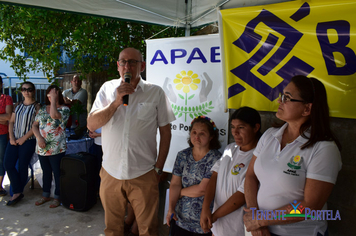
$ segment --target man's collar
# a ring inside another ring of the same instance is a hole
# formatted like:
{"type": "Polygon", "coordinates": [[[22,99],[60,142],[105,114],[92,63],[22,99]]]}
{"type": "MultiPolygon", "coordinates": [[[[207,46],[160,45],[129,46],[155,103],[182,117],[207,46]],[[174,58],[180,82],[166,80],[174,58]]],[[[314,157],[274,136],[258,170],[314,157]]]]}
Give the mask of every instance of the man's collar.
{"type": "Polygon", "coordinates": [[[75,94],[79,92],[82,88],[80,87],[78,91],[77,92],[73,92],[73,88],[72,86],[71,91],[74,95],[75,94]]]}
{"type": "MultiPolygon", "coordinates": [[[[141,76],[140,75],[140,79],[137,85],[138,86],[140,86],[143,92],[144,90],[144,82],[141,76]]],[[[137,87],[136,88],[137,90],[137,87]]]]}
{"type": "MultiPolygon", "coordinates": [[[[139,87],[143,90],[141,91],[144,91],[145,83],[145,82],[140,75],[140,79],[135,89],[136,92],[137,90],[138,86],[139,87]]],[[[122,77],[119,79],[124,80],[122,77]]]]}

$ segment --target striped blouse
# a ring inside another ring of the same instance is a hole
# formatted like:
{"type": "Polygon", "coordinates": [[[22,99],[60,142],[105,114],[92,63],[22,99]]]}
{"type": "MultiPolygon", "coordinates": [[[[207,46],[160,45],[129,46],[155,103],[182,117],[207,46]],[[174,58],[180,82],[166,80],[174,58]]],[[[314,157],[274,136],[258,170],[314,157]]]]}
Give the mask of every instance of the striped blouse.
{"type": "MultiPolygon", "coordinates": [[[[36,106],[39,102],[33,102],[35,103],[28,105],[24,105],[21,101],[21,103],[17,105],[14,112],[15,112],[14,134],[14,135],[16,139],[17,139],[23,136],[28,132],[31,130],[33,122],[34,122],[36,114],[36,106]]],[[[36,137],[33,135],[28,139],[33,139],[36,137]]]]}

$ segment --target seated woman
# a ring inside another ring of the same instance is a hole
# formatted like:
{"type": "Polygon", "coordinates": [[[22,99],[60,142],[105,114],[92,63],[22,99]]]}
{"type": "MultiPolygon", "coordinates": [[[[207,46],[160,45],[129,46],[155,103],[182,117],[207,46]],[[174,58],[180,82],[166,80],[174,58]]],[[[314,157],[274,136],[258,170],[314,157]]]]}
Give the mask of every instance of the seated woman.
{"type": "Polygon", "coordinates": [[[257,219],[255,209],[273,211],[280,210],[288,214],[304,214],[306,209],[318,210],[327,209],[326,202],[336,181],[338,173],[341,168],[341,159],[337,140],[330,130],[329,117],[329,111],[325,87],[318,79],[301,76],[295,76],[285,88],[278,101],[280,105],[276,114],[277,118],[285,122],[281,127],[268,129],[261,138],[255,150],[245,178],[245,194],[247,207],[244,221],[247,231],[252,231],[253,235],[270,235],[291,236],[295,235],[312,236],[327,236],[327,223],[325,219],[319,220],[304,219],[306,217],[269,217],[262,219],[257,219]]]}
{"type": "Polygon", "coordinates": [[[166,217],[168,224],[171,228],[171,236],[200,235],[212,235],[210,234],[205,234],[200,226],[200,213],[204,198],[205,190],[211,176],[211,168],[218,159],[220,158],[221,154],[218,150],[221,146],[218,139],[219,134],[215,124],[211,119],[205,116],[198,116],[192,121],[190,129],[190,135],[188,142],[190,147],[179,152],[174,165],[170,187],[169,196],[169,209],[166,217]],[[171,225],[171,219],[175,220],[175,224],[171,225]]]}
{"type": "Polygon", "coordinates": [[[230,118],[230,123],[231,133],[234,138],[235,142],[228,145],[225,149],[221,159],[216,162],[212,169],[212,174],[206,192],[201,215],[201,226],[205,233],[211,230],[214,236],[239,235],[237,236],[245,235],[243,220],[243,206],[245,205],[244,186],[244,181],[246,172],[256,146],[261,134],[261,119],[259,114],[255,109],[248,107],[242,107],[235,111],[230,118]],[[210,206],[214,199],[214,209],[212,214],[210,206]]]}
{"type": "Polygon", "coordinates": [[[7,146],[5,156],[5,167],[14,193],[10,201],[6,202],[8,206],[13,206],[24,197],[23,192],[24,188],[28,181],[28,166],[35,150],[36,142],[35,136],[33,134],[32,127],[36,114],[40,108],[40,104],[35,99],[35,87],[33,83],[27,81],[21,84],[21,92],[24,99],[16,104],[9,124],[9,133],[10,141],[7,146]],[[18,167],[16,170],[16,165],[18,162],[18,167]]]}
{"type": "Polygon", "coordinates": [[[52,174],[53,172],[55,183],[54,199],[49,208],[54,208],[60,206],[60,165],[62,157],[64,157],[66,150],[66,136],[65,129],[70,111],[68,107],[64,106],[64,102],[62,94],[58,86],[52,85],[46,89],[46,105],[42,107],[37,114],[33,126],[33,132],[37,138],[36,152],[38,155],[43,173],[43,193],[41,198],[35,202],[35,205],[40,205],[51,200],[50,194],[52,179],[52,174]]]}

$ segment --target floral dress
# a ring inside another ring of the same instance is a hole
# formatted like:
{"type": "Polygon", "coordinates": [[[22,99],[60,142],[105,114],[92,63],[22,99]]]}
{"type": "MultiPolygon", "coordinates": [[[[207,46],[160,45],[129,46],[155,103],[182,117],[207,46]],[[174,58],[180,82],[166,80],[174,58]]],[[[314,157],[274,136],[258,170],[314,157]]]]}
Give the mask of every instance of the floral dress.
{"type": "Polygon", "coordinates": [[[62,153],[66,151],[66,134],[65,130],[68,119],[70,114],[70,109],[65,106],[56,109],[61,115],[61,119],[52,119],[50,115],[46,110],[46,106],[42,106],[39,111],[35,118],[35,121],[39,122],[39,129],[41,136],[45,139],[46,147],[42,149],[36,144],[36,153],[43,156],[58,155],[56,154],[62,153]]]}
{"type": "MultiPolygon", "coordinates": [[[[217,150],[213,149],[208,152],[201,160],[195,162],[192,152],[192,148],[190,147],[183,150],[178,153],[174,166],[172,174],[181,177],[182,181],[182,187],[185,188],[198,184],[205,178],[211,179],[210,178],[212,174],[211,169],[217,160],[221,157],[221,153],[217,150]]],[[[200,234],[204,234],[204,233],[200,225],[200,215],[204,199],[204,196],[198,197],[191,197],[183,196],[177,202],[175,210],[177,218],[176,225],[188,231],[200,234]]],[[[213,210],[213,204],[211,204],[210,209],[213,210]]]]}

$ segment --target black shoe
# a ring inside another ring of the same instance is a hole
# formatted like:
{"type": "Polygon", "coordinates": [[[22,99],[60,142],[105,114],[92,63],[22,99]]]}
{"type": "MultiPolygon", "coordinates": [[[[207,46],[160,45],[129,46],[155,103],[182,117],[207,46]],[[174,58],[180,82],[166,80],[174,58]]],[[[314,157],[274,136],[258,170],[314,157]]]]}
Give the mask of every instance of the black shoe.
{"type": "Polygon", "coordinates": [[[21,193],[16,199],[8,201],[6,205],[9,206],[13,206],[19,202],[19,201],[25,196],[21,193]]]}

